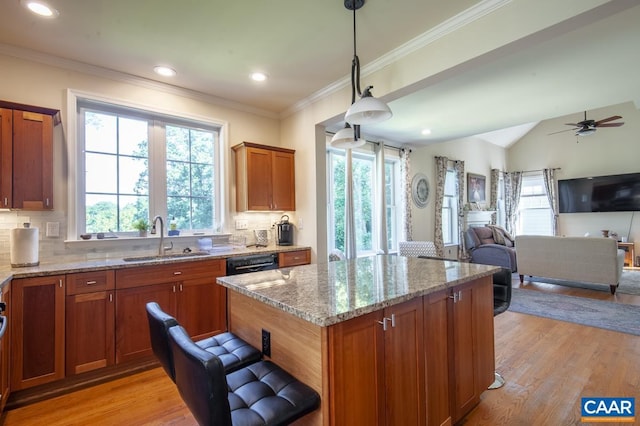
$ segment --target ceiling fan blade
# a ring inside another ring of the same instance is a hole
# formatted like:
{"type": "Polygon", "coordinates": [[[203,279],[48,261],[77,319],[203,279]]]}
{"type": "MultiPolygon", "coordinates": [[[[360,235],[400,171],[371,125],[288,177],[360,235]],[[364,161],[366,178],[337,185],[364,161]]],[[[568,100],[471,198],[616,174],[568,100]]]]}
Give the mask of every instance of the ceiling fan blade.
{"type": "Polygon", "coordinates": [[[612,116],[595,122],[596,127],[597,126],[599,126],[603,123],[623,118],[620,116],[615,115],[617,116],[612,116]]]}
{"type": "Polygon", "coordinates": [[[565,125],[573,126],[575,127],[579,127],[579,124],[577,123],[565,123],[565,125]]]}
{"type": "Polygon", "coordinates": [[[623,125],[625,123],[623,122],[619,122],[617,123],[610,123],[600,124],[595,127],[619,127],[623,125]]]}
{"type": "Polygon", "coordinates": [[[547,135],[552,135],[556,134],[570,131],[574,131],[580,129],[580,127],[575,127],[577,128],[563,130],[561,131],[550,133],[547,135]]]}

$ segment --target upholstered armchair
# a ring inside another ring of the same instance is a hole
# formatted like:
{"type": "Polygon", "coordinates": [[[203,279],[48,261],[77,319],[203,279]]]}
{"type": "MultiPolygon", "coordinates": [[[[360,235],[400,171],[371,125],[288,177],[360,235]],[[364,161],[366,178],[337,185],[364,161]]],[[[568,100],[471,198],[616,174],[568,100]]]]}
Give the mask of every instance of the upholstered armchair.
{"type": "Polygon", "coordinates": [[[516,253],[512,237],[502,229],[496,226],[481,226],[477,227],[470,227],[465,233],[465,238],[466,248],[472,263],[485,264],[499,266],[508,269],[512,272],[516,272],[517,268],[516,253]]]}

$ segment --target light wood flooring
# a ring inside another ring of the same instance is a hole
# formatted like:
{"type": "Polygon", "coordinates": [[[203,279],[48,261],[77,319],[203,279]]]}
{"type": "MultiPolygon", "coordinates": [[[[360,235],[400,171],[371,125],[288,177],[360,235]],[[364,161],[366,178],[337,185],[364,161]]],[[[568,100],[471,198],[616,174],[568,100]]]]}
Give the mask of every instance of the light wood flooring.
{"type": "MultiPolygon", "coordinates": [[[[465,425],[552,426],[580,425],[580,398],[584,396],[635,396],[640,403],[640,337],[507,311],[495,318],[496,368],[508,382],[503,388],[484,392],[481,403],[461,423],[465,425]]],[[[5,426],[30,425],[66,426],[74,425],[196,425],[195,421],[181,400],[174,385],[159,367],[148,371],[59,397],[9,411],[3,417],[5,426]]],[[[630,304],[640,305],[640,296],[618,294],[613,296],[607,291],[600,292],[524,281],[523,289],[558,293],[630,304]]],[[[519,282],[514,279],[514,287],[519,287],[519,282]]]]}

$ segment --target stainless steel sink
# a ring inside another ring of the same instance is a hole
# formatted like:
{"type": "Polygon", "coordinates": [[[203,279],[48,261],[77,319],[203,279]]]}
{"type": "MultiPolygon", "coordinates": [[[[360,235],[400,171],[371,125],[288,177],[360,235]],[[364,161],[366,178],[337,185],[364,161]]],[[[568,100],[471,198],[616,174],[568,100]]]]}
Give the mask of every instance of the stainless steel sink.
{"type": "Polygon", "coordinates": [[[159,260],[168,259],[183,258],[194,257],[208,255],[210,254],[207,252],[190,252],[188,253],[178,253],[159,255],[136,256],[123,258],[123,261],[127,262],[146,261],[159,260]]]}

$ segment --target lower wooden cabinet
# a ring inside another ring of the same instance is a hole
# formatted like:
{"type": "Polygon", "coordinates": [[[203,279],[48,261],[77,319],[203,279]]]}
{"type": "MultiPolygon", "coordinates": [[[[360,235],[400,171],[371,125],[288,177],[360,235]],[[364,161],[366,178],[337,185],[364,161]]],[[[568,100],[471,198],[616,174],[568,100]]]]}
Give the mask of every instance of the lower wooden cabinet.
{"type": "Polygon", "coordinates": [[[12,351],[11,390],[15,391],[61,379],[65,376],[65,337],[64,333],[65,313],[65,274],[33,278],[17,279],[12,281],[11,299],[12,321],[12,351]]]}
{"type": "Polygon", "coordinates": [[[116,364],[152,356],[145,305],[153,300],[158,303],[164,311],[175,317],[193,339],[202,339],[226,330],[226,289],[216,283],[216,278],[225,274],[226,262],[222,259],[129,268],[116,271],[116,364]]]}
{"type": "Polygon", "coordinates": [[[114,298],[115,278],[114,270],[67,274],[66,309],[66,375],[69,376],[113,365],[115,361],[115,302],[114,298]]]}
{"type": "Polygon", "coordinates": [[[331,377],[331,399],[332,415],[331,424],[368,425],[424,425],[426,416],[425,397],[423,310],[422,297],[332,326],[329,330],[331,377]]]}
{"type": "Polygon", "coordinates": [[[298,250],[286,252],[282,252],[278,254],[278,262],[279,267],[290,267],[302,265],[310,264],[311,260],[311,254],[309,249],[305,249],[303,250],[298,250]]]}
{"type": "Polygon", "coordinates": [[[4,334],[0,334],[0,414],[2,413],[6,404],[10,390],[10,353],[11,347],[10,343],[11,335],[9,323],[12,321],[10,313],[11,308],[10,285],[5,285],[2,289],[0,296],[0,302],[5,303],[5,310],[0,314],[3,318],[0,327],[4,334]]]}

